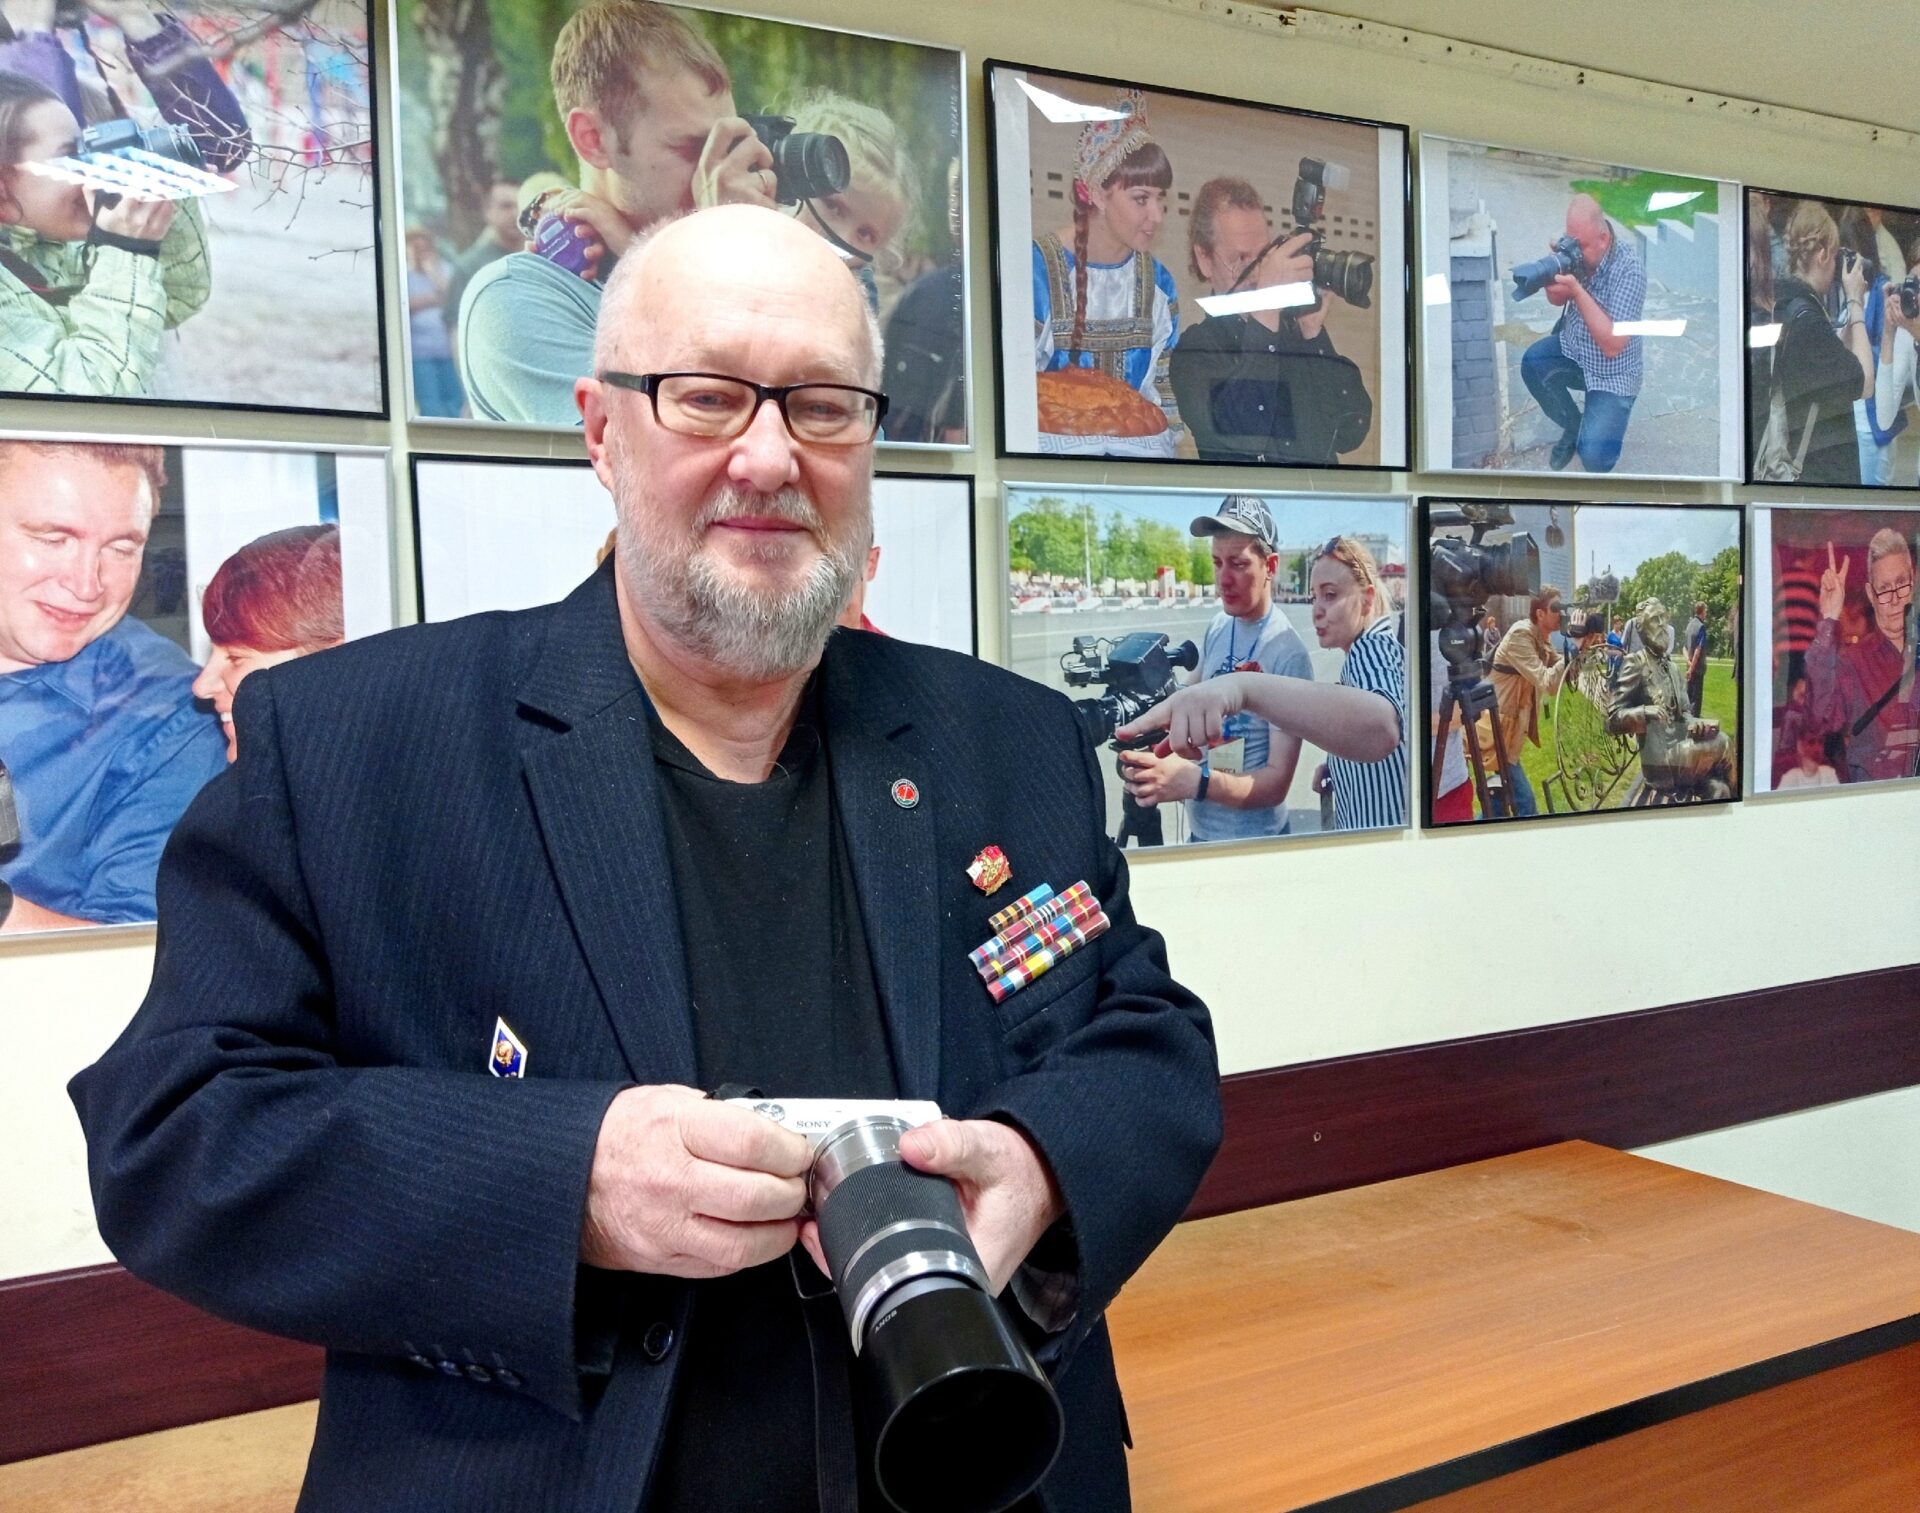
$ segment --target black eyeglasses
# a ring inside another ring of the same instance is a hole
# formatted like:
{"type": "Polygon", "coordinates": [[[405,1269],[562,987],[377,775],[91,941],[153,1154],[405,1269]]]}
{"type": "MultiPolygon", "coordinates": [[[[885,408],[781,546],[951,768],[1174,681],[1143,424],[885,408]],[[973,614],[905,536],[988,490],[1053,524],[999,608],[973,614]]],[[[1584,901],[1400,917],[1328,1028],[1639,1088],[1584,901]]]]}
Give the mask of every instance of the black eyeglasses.
{"type": "Polygon", "coordinates": [[[730,375],[700,372],[636,374],[605,370],[598,375],[602,382],[644,393],[651,402],[656,421],[675,433],[710,439],[731,439],[745,433],[764,402],[775,402],[792,439],[805,443],[834,446],[858,446],[873,440],[887,411],[888,397],[882,392],[836,383],[765,385],[730,375]]]}

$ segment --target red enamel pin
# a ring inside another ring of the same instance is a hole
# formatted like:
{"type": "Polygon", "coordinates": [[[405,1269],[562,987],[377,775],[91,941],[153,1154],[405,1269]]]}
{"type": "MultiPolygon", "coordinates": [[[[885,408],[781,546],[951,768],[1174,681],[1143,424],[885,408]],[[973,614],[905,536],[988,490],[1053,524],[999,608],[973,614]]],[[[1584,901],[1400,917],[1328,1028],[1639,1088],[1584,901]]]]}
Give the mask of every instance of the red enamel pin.
{"type": "Polygon", "coordinates": [[[917,786],[910,778],[902,777],[895,779],[891,786],[891,795],[894,802],[902,809],[912,809],[920,802],[920,794],[917,786]]]}
{"type": "Polygon", "coordinates": [[[966,869],[969,878],[984,894],[991,895],[1011,879],[1012,874],[1011,863],[998,845],[989,845],[982,849],[966,869]]]}

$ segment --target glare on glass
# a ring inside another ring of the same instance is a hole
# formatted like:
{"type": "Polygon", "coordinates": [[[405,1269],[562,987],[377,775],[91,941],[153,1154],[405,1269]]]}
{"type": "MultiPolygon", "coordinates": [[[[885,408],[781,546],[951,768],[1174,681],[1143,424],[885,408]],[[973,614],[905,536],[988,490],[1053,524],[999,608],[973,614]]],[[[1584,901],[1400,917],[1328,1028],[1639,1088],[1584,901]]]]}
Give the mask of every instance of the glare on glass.
{"type": "Polygon", "coordinates": [[[764,402],[775,402],[792,437],[801,442],[825,445],[861,445],[873,440],[887,411],[887,396],[877,391],[836,383],[765,385],[730,375],[696,372],[638,374],[610,371],[600,373],[601,381],[643,393],[650,399],[657,422],[678,434],[714,439],[730,439],[745,433],[764,402]]]}

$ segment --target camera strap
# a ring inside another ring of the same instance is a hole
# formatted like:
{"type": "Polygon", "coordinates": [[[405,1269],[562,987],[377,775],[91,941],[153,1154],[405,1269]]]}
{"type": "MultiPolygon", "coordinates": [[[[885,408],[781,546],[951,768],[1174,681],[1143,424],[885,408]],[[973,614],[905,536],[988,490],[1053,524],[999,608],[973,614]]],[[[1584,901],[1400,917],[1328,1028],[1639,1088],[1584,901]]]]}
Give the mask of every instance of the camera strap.
{"type": "Polygon", "coordinates": [[[813,1375],[816,1471],[820,1513],[858,1513],[859,1479],[849,1372],[849,1344],[846,1322],[830,1280],[820,1275],[803,1249],[795,1247],[788,1257],[806,1328],[813,1375]]]}
{"type": "Polygon", "coordinates": [[[76,291],[70,288],[52,286],[42,283],[40,272],[10,249],[0,246],[0,268],[49,305],[59,307],[66,305],[76,291]]]}

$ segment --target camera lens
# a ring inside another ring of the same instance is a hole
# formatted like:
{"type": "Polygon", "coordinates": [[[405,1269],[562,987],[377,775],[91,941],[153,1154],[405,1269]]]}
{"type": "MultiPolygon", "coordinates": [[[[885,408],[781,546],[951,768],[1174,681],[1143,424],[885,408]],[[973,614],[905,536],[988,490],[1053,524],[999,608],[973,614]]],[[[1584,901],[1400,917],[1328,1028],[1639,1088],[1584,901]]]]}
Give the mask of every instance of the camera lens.
{"type": "Polygon", "coordinates": [[[845,191],[850,181],[850,160],[844,143],[829,134],[793,131],[772,147],[779,198],[784,202],[823,197],[845,191]]]}
{"type": "Polygon", "coordinates": [[[1370,255],[1354,251],[1336,252],[1322,249],[1314,254],[1313,282],[1357,308],[1369,308],[1374,272],[1374,258],[1370,255]]]}

